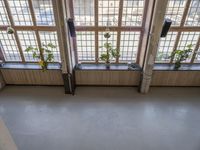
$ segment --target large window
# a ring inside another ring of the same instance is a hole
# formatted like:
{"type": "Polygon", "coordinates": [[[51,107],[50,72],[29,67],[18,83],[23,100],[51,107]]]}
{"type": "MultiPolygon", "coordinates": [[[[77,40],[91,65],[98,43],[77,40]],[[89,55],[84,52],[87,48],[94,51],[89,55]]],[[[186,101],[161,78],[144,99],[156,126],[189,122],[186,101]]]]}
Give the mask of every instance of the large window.
{"type": "Polygon", "coordinates": [[[112,60],[113,63],[126,63],[128,62],[137,63],[139,56],[140,47],[142,40],[140,40],[143,35],[144,24],[145,20],[144,8],[148,5],[148,1],[142,0],[70,0],[72,6],[69,8],[73,9],[72,11],[72,16],[75,20],[76,31],[77,29],[76,43],[73,43],[77,50],[77,58],[79,63],[101,63],[101,60],[99,60],[100,55],[106,50],[101,48],[106,41],[104,34],[107,28],[110,30],[111,37],[110,37],[108,42],[113,44],[112,45],[119,50],[121,56],[118,58],[112,60]]]}
{"type": "MultiPolygon", "coordinates": [[[[60,56],[57,31],[54,14],[56,12],[53,7],[53,0],[0,0],[0,45],[2,53],[6,62],[35,62],[39,60],[33,58],[33,54],[31,52],[27,52],[24,50],[30,46],[40,48],[45,44],[51,43],[57,47],[52,49],[54,57],[54,62],[60,62],[60,56]],[[10,25],[15,30],[14,34],[7,34],[6,30],[10,25]]],[[[40,58],[46,58],[45,54],[40,58]]],[[[42,53],[38,51],[38,54],[43,55],[42,53]]]]}
{"type": "Polygon", "coordinates": [[[179,50],[183,50],[185,49],[187,45],[192,44],[193,46],[193,51],[190,55],[189,59],[186,60],[185,63],[199,63],[200,61],[200,53],[199,49],[200,41],[200,1],[198,0],[169,0],[165,17],[171,19],[172,21],[172,26],[169,33],[168,34],[165,38],[161,38],[159,44],[158,51],[156,59],[156,63],[172,63],[172,61],[169,57],[173,51],[177,49],[179,50]]]}

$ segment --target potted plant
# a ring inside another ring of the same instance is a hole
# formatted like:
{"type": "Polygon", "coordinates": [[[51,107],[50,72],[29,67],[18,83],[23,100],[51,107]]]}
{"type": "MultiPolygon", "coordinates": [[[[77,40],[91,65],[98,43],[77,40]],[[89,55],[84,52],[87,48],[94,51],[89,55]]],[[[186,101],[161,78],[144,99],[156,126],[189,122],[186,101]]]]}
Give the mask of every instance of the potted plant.
{"type": "Polygon", "coordinates": [[[106,66],[106,68],[109,68],[110,67],[110,63],[113,58],[117,59],[115,58],[120,57],[119,52],[120,51],[116,49],[118,48],[113,48],[112,44],[108,42],[108,40],[111,36],[109,32],[106,32],[104,35],[104,36],[106,39],[106,41],[103,46],[99,47],[101,48],[105,48],[106,50],[105,52],[101,54],[100,59],[101,60],[105,62],[106,66]]]}
{"type": "Polygon", "coordinates": [[[42,49],[31,47],[33,46],[29,46],[25,51],[27,52],[31,52],[33,53],[32,57],[33,55],[33,58],[40,60],[39,61],[38,63],[41,67],[43,71],[47,70],[48,63],[52,62],[54,61],[54,57],[53,53],[51,49],[53,49],[57,47],[51,43],[46,44],[48,45],[43,44],[41,48],[42,49]],[[40,56],[40,54],[37,53],[40,52],[42,53],[40,56]],[[41,57],[42,54],[42,56],[44,56],[44,58],[41,57]]]}
{"type": "Polygon", "coordinates": [[[176,62],[175,63],[174,69],[176,69],[176,70],[180,68],[181,67],[181,63],[186,60],[190,57],[190,53],[191,53],[193,49],[192,50],[193,45],[191,44],[189,44],[189,46],[188,44],[184,50],[176,50],[172,52],[170,57],[168,57],[173,59],[171,60],[176,62]]]}

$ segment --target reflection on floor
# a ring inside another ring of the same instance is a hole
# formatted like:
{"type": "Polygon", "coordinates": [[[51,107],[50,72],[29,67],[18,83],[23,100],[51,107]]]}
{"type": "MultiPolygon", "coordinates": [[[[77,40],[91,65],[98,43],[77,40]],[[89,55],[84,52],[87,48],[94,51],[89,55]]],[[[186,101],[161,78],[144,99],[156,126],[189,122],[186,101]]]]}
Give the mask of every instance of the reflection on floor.
{"type": "Polygon", "coordinates": [[[0,118],[0,150],[17,150],[17,148],[13,140],[11,135],[10,135],[9,131],[6,126],[3,120],[0,118]]]}
{"type": "Polygon", "coordinates": [[[139,94],[136,88],[127,87],[78,87],[75,96],[65,95],[62,87],[16,86],[7,86],[0,94],[0,114],[8,128],[19,150],[199,150],[200,148],[200,88],[152,88],[149,94],[145,95],[139,94]]]}

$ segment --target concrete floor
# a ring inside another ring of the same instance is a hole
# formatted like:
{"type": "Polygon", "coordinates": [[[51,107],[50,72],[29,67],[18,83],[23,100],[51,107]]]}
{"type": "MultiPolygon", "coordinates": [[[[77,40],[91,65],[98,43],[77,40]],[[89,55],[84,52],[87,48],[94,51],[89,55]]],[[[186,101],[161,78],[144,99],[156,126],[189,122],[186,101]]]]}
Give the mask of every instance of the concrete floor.
{"type": "Polygon", "coordinates": [[[152,88],[149,94],[145,95],[139,94],[136,88],[102,87],[78,87],[75,96],[67,95],[63,95],[63,87],[44,87],[30,86],[26,87],[20,86],[7,86],[0,94],[0,115],[3,119],[11,133],[16,144],[19,150],[200,150],[200,88],[152,88]]]}

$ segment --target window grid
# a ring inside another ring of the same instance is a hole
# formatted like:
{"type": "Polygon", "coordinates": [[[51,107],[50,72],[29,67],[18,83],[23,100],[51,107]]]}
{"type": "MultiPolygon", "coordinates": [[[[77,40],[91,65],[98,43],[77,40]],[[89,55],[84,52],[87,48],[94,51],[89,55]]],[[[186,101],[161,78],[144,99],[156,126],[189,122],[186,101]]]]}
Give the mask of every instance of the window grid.
{"type": "Polygon", "coordinates": [[[78,60],[80,62],[95,62],[95,34],[94,32],[84,31],[82,32],[77,32],[77,36],[76,38],[77,42],[77,46],[78,60]]]}
{"type": "Polygon", "coordinates": [[[77,26],[94,26],[95,22],[94,24],[94,0],[73,0],[74,4],[74,8],[75,24],[77,26]]]}
{"type": "MultiPolygon", "coordinates": [[[[99,39],[98,44],[99,42],[99,49],[98,50],[99,56],[100,58],[101,54],[106,53],[106,50],[103,46],[105,45],[103,44],[107,42],[105,36],[104,38],[104,34],[107,32],[98,32],[99,39]]],[[[111,37],[108,39],[108,43],[111,43],[113,47],[113,48],[117,48],[117,32],[110,32],[111,37]]],[[[114,59],[112,60],[110,60],[114,62],[116,60],[114,59]]],[[[100,60],[99,60],[100,62],[102,61],[100,60]]]]}
{"type": "MultiPolygon", "coordinates": [[[[49,29],[50,31],[42,31],[40,26],[45,25],[47,30],[48,30],[48,26],[55,26],[53,5],[51,0],[30,0],[32,1],[34,12],[30,11],[29,0],[7,0],[8,4],[11,14],[11,18],[10,19],[7,13],[6,7],[3,0],[0,0],[0,25],[3,26],[0,37],[0,43],[2,48],[2,52],[5,58],[5,61],[22,62],[36,62],[40,60],[34,59],[32,52],[27,52],[24,50],[30,46],[34,47],[38,47],[38,42],[41,38],[41,43],[47,44],[51,43],[57,47],[52,49],[54,57],[54,62],[60,62],[60,57],[59,46],[57,38],[57,30],[53,31],[49,29]],[[6,27],[9,25],[12,20],[14,24],[12,25],[15,30],[15,34],[11,35],[12,34],[7,34],[6,27]],[[26,26],[27,30],[21,29],[17,30],[15,26],[26,26]],[[36,20],[36,25],[39,25],[35,27],[32,21],[32,16],[35,16],[36,20]],[[39,36],[36,36],[36,31],[32,31],[34,26],[38,32],[39,32],[39,36]],[[25,60],[22,60],[21,56],[25,58],[25,60]],[[17,34],[17,36],[13,35],[17,34]]],[[[47,54],[44,54],[45,59],[46,58],[47,54]]],[[[39,50],[38,53],[39,55],[39,50]]]]}
{"type": "Polygon", "coordinates": [[[186,19],[185,25],[188,26],[200,26],[200,1],[198,0],[192,0],[190,6],[186,19]]]}
{"type": "Polygon", "coordinates": [[[121,32],[120,53],[119,61],[122,62],[128,62],[126,61],[130,62],[135,63],[136,61],[138,49],[140,36],[140,32],[121,32]]]}
{"type": "Polygon", "coordinates": [[[128,0],[124,0],[123,8],[122,21],[122,26],[141,26],[142,24],[143,13],[144,7],[144,2],[146,1],[142,0],[136,0],[132,1],[128,0]]]}
{"type": "MultiPolygon", "coordinates": [[[[61,61],[60,58],[59,46],[57,36],[57,32],[43,31],[39,31],[40,38],[42,45],[46,45],[50,43],[51,43],[57,47],[50,50],[53,52],[54,58],[54,62],[59,62],[61,61]]],[[[47,57],[46,53],[44,53],[44,57],[46,58],[47,57]]]]}
{"type": "MultiPolygon", "coordinates": [[[[35,62],[40,60],[38,59],[33,58],[33,52],[25,52],[26,48],[28,48],[30,46],[34,48],[38,48],[38,46],[35,33],[34,31],[17,31],[20,41],[23,52],[25,59],[25,61],[30,62],[35,62]]],[[[39,56],[39,51],[37,53],[39,56]]]]}
{"type": "Polygon", "coordinates": [[[119,5],[119,0],[99,0],[98,3],[99,1],[98,6],[99,4],[98,10],[98,14],[99,18],[98,23],[99,26],[116,26],[118,25],[118,21],[119,5]]]}
{"type": "Polygon", "coordinates": [[[53,8],[52,1],[50,0],[32,0],[33,5],[36,19],[36,23],[37,25],[46,26],[55,26],[55,20],[53,12],[53,8]]]}
{"type": "Polygon", "coordinates": [[[2,49],[3,54],[5,59],[5,61],[11,61],[15,62],[17,61],[21,61],[20,53],[19,52],[16,42],[14,35],[9,34],[8,35],[6,31],[0,31],[0,42],[2,49]]]}
{"type": "MultiPolygon", "coordinates": [[[[187,45],[191,44],[193,45],[193,49],[194,49],[200,34],[200,32],[182,32],[181,35],[177,49],[179,50],[183,50],[185,49],[187,45]]],[[[185,61],[186,62],[190,62],[191,58],[191,56],[185,61]]],[[[192,54],[191,52],[190,56],[192,54]]]]}
{"type": "Polygon", "coordinates": [[[15,25],[24,25],[28,26],[33,25],[31,16],[29,8],[28,1],[26,0],[8,0],[12,15],[14,22],[15,25]]]}
{"type": "Polygon", "coordinates": [[[10,25],[10,24],[8,17],[7,12],[5,8],[5,6],[3,0],[0,0],[0,25],[10,25]]]}
{"type": "Polygon", "coordinates": [[[174,46],[176,40],[177,32],[169,32],[165,38],[161,38],[159,44],[158,50],[156,58],[156,62],[158,63],[160,62],[164,63],[168,63],[170,62],[170,58],[169,57],[171,54],[173,50],[174,46]]]}
{"type": "MultiPolygon", "coordinates": [[[[95,52],[93,54],[93,58],[89,61],[102,62],[99,58],[100,58],[101,54],[106,52],[105,48],[101,48],[106,41],[104,34],[107,30],[102,30],[102,27],[106,27],[110,28],[111,37],[107,40],[112,44],[114,48],[120,49],[120,40],[121,32],[126,32],[128,30],[123,27],[141,27],[142,26],[144,7],[149,3],[145,3],[145,0],[134,0],[134,3],[130,0],[123,0],[123,6],[120,0],[99,0],[95,2],[95,0],[72,0],[73,2],[74,11],[71,10],[73,15],[75,16],[75,25],[78,32],[95,32],[94,41],[95,52]],[[90,11],[85,11],[86,6],[84,6],[86,1],[89,1],[90,11]],[[88,20],[87,20],[81,16],[84,15],[88,17],[88,20]],[[98,20],[97,24],[93,22],[96,18],[98,20]],[[98,12],[93,11],[98,8],[98,12]],[[117,25],[121,24],[122,28],[117,25]],[[92,23],[87,23],[92,20],[92,23]],[[82,26],[86,28],[78,27],[82,26]],[[94,16],[94,13],[98,13],[96,14],[94,16]]],[[[129,47],[134,53],[138,53],[134,51],[139,49],[140,36],[142,29],[133,30],[130,28],[130,32],[136,33],[134,35],[130,35],[130,37],[137,36],[139,37],[134,43],[135,44],[132,50],[130,45],[129,47]]],[[[80,44],[76,44],[82,40],[75,39],[74,45],[78,52],[77,53],[80,53],[80,44]]],[[[123,57],[123,64],[129,60],[134,60],[135,62],[136,58],[132,58],[126,60],[123,57]]],[[[112,62],[121,63],[122,61],[119,62],[120,57],[115,60],[111,60],[112,62]]],[[[81,62],[80,60],[82,56],[77,55],[77,57],[79,62],[81,62]]],[[[88,60],[82,62],[89,62],[88,60]]],[[[131,41],[130,44],[131,46],[131,41]]]]}
{"type": "Polygon", "coordinates": [[[169,0],[168,3],[167,9],[166,12],[166,18],[168,18],[172,20],[172,25],[177,26],[179,26],[181,22],[181,20],[183,15],[186,2],[186,0],[169,0]]]}

